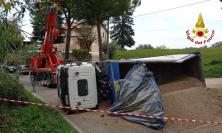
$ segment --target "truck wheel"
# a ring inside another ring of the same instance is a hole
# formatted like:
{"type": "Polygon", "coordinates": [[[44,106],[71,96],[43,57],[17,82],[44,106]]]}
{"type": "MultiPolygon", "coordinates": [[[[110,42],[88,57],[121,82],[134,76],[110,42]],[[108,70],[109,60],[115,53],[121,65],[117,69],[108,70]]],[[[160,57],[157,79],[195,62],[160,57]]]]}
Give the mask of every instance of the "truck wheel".
{"type": "Polygon", "coordinates": [[[97,72],[96,74],[97,84],[97,88],[98,102],[100,103],[108,98],[110,93],[111,89],[110,83],[108,75],[106,71],[102,70],[101,72],[97,72]]]}
{"type": "Polygon", "coordinates": [[[92,108],[95,109],[99,109],[99,104],[97,104],[96,107],[92,108]]]}
{"type": "Polygon", "coordinates": [[[65,109],[65,113],[66,115],[70,115],[72,112],[73,111],[69,109],[65,109]]]}
{"type": "Polygon", "coordinates": [[[56,86],[56,84],[53,84],[52,78],[50,74],[48,74],[47,77],[47,87],[50,88],[55,88],[56,86]]]}

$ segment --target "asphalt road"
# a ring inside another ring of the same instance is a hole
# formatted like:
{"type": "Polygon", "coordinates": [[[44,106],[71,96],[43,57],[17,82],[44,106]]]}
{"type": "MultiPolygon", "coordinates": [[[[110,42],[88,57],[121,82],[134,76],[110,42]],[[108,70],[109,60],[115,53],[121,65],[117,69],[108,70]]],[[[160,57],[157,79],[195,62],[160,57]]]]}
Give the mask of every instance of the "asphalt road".
{"type": "MultiPolygon", "coordinates": [[[[167,127],[159,131],[153,130],[144,126],[130,122],[127,121],[117,117],[112,117],[105,115],[107,114],[89,112],[70,114],[72,115],[67,115],[62,111],[58,109],[58,110],[69,123],[76,129],[80,132],[87,133],[174,133],[176,132],[167,128],[167,127]]],[[[26,89],[39,98],[45,102],[51,104],[58,104],[58,101],[56,89],[51,89],[37,85],[36,88],[36,92],[32,92],[32,88],[29,76],[20,76],[20,82],[24,85],[26,89]]],[[[220,125],[211,127],[212,126],[206,125],[201,125],[185,131],[181,131],[178,133],[218,133],[222,132],[222,128],[220,125]]],[[[207,87],[210,88],[217,88],[222,89],[222,78],[218,79],[206,79],[207,87]]]]}

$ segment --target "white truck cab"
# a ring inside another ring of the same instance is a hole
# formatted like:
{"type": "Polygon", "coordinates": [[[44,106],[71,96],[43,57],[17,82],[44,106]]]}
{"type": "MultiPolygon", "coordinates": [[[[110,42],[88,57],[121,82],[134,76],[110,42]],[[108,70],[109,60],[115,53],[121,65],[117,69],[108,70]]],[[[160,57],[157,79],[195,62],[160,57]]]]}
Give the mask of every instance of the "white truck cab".
{"type": "Polygon", "coordinates": [[[61,104],[71,107],[72,110],[76,109],[76,107],[83,109],[88,108],[92,108],[96,107],[98,103],[97,96],[97,92],[96,77],[95,68],[92,64],[84,62],[80,64],[73,63],[71,64],[62,65],[58,66],[57,76],[58,82],[58,86],[57,88],[58,92],[58,96],[61,104]]]}

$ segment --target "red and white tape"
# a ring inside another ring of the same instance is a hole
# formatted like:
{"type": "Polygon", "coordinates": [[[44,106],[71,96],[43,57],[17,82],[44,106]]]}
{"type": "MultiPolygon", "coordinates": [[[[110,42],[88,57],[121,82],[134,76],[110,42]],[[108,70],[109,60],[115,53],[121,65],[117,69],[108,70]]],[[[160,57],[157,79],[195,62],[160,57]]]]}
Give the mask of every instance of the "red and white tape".
{"type": "MultiPolygon", "coordinates": [[[[190,119],[174,117],[165,117],[167,116],[162,117],[158,116],[149,116],[141,114],[124,113],[117,112],[113,112],[106,110],[87,109],[82,109],[78,107],[76,107],[76,110],[82,111],[93,112],[105,113],[113,115],[128,116],[136,117],[140,118],[153,119],[158,119],[166,121],[184,122],[191,123],[209,124],[222,124],[222,121],[212,121],[200,120],[190,119]]],[[[4,102],[13,103],[29,105],[45,106],[49,107],[65,109],[73,109],[70,107],[59,105],[50,104],[42,103],[38,103],[27,101],[14,100],[10,99],[0,98],[0,101],[4,102]]]]}

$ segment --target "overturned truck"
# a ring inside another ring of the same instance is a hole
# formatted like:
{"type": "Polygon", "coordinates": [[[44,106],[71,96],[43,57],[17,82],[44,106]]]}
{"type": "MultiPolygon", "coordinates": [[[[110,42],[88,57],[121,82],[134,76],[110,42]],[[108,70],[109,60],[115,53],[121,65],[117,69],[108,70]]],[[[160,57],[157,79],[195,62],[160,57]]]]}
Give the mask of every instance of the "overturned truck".
{"type": "MultiPolygon", "coordinates": [[[[99,103],[108,100],[113,103],[106,109],[110,108],[110,111],[121,112],[130,112],[148,115],[161,116],[164,114],[164,109],[161,102],[160,93],[158,86],[159,85],[171,82],[182,76],[187,75],[195,78],[202,82],[205,86],[205,81],[202,68],[200,53],[194,53],[190,54],[171,55],[155,57],[123,60],[109,60],[101,62],[87,63],[71,63],[64,65],[58,66],[58,94],[60,101],[64,106],[69,106],[74,110],[77,108],[91,108],[98,107],[99,103]]],[[[164,127],[163,121],[146,120],[142,119],[126,118],[125,119],[158,129],[164,127]]]]}
{"type": "Polygon", "coordinates": [[[148,69],[153,72],[153,75],[158,85],[161,85],[170,82],[172,82],[181,76],[187,75],[195,78],[199,80],[205,85],[205,80],[204,75],[202,70],[202,66],[201,57],[200,53],[194,53],[190,54],[187,54],[171,55],[155,57],[143,58],[135,59],[131,59],[116,61],[108,61],[109,71],[110,80],[113,82],[112,91],[113,100],[116,92],[115,87],[115,81],[117,81],[124,78],[124,77],[127,73],[134,65],[136,63],[140,62],[145,63],[148,69]]]}

